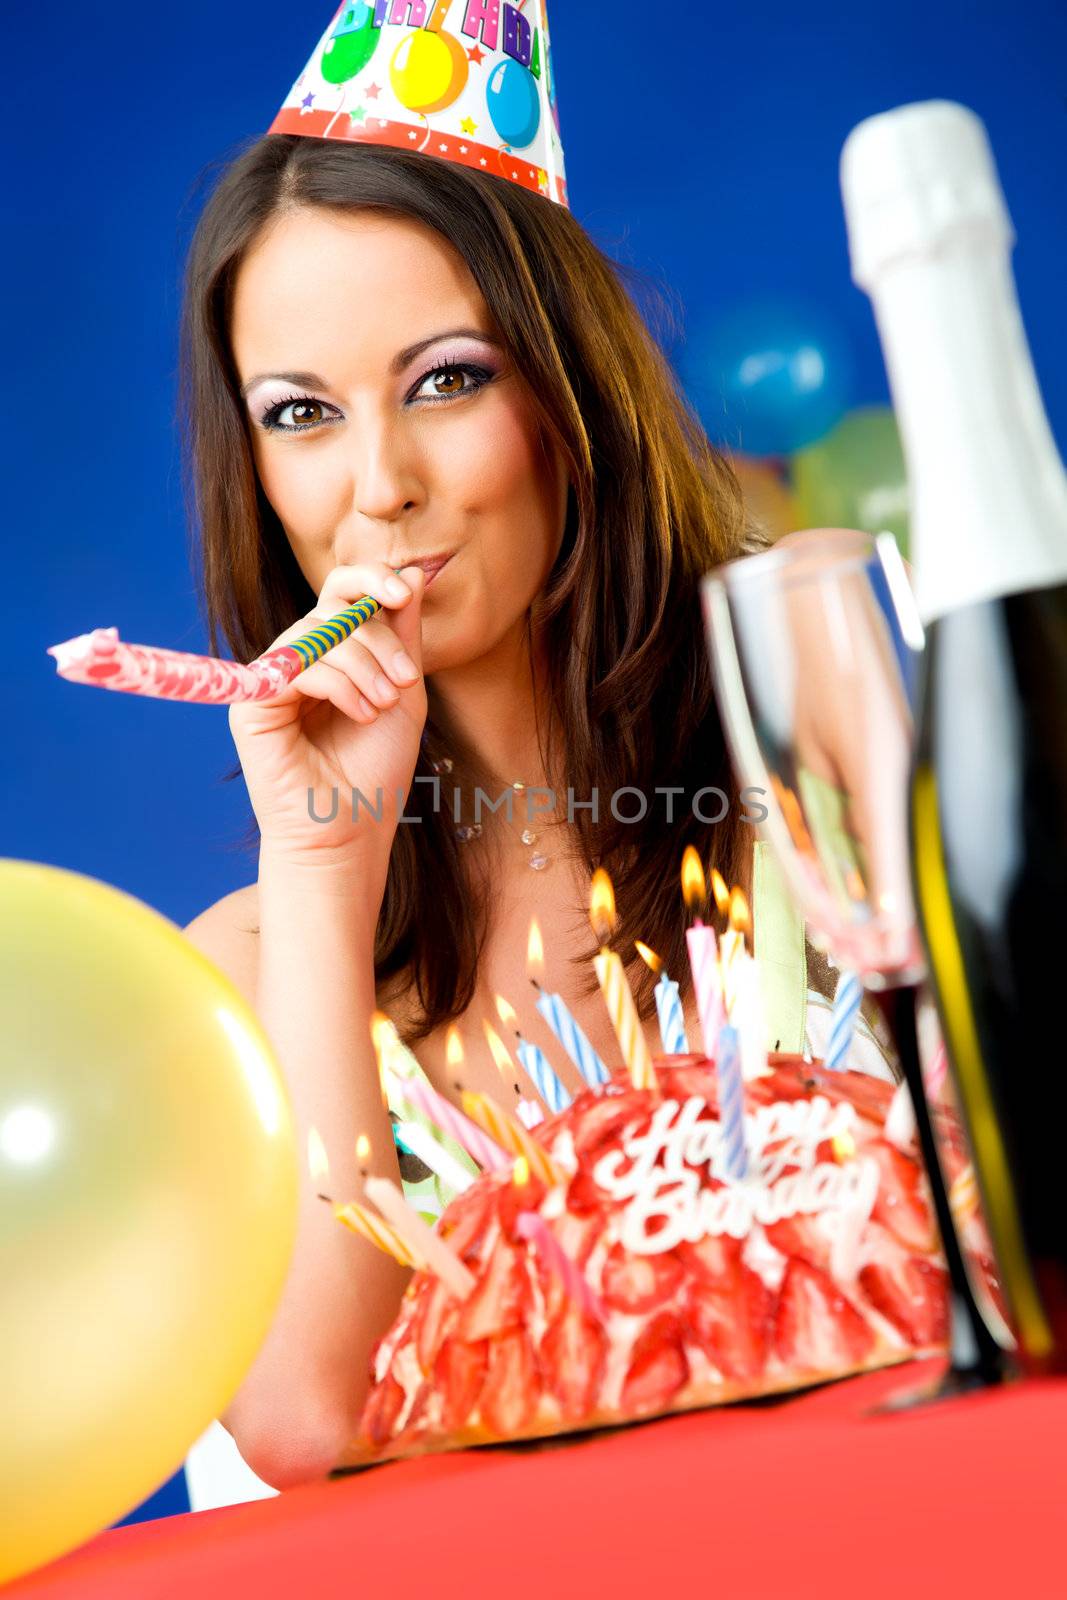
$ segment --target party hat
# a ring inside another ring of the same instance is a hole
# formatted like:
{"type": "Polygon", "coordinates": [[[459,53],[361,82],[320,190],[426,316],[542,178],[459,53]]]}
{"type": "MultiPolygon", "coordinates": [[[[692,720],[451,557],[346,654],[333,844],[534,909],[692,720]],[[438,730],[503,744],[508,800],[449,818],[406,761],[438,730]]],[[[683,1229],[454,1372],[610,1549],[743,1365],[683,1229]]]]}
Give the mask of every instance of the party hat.
{"type": "Polygon", "coordinates": [[[267,132],[385,144],[429,154],[505,178],[567,206],[568,201],[544,0],[350,0],[339,8],[267,132]]]}

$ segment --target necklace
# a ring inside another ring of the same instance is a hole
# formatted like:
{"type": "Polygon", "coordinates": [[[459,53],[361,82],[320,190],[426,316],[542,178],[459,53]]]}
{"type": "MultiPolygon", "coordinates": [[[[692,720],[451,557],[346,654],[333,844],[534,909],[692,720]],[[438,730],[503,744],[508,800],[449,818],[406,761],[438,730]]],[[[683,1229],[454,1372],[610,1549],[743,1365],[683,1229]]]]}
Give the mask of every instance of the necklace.
{"type": "MultiPolygon", "coordinates": [[[[526,864],[531,870],[539,872],[546,870],[554,858],[547,855],[543,848],[537,848],[542,837],[541,832],[531,827],[527,815],[527,822],[518,835],[523,845],[527,849],[526,864]]],[[[483,824],[478,822],[468,824],[454,823],[454,832],[460,843],[467,843],[483,834],[483,824]]],[[[438,774],[451,772],[453,768],[453,758],[445,756],[431,762],[432,770],[438,774]]],[[[528,786],[523,780],[516,780],[509,785],[514,795],[525,796],[528,786]]]]}

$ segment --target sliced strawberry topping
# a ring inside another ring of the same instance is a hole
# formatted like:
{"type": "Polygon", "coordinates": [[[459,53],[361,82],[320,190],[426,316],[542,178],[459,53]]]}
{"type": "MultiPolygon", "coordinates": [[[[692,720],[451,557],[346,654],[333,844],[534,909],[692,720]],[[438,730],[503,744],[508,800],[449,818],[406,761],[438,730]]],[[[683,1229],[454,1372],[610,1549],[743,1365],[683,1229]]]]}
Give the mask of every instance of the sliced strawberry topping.
{"type": "Polygon", "coordinates": [[[581,1156],[591,1155],[596,1149],[617,1143],[620,1135],[626,1124],[647,1115],[651,1099],[647,1091],[628,1088],[619,1093],[606,1091],[597,1095],[581,1095],[571,1108],[567,1123],[572,1135],[576,1152],[581,1156]]]}
{"type": "Polygon", "coordinates": [[[873,1218],[890,1230],[902,1244],[913,1250],[930,1253],[937,1249],[938,1243],[931,1206],[928,1200],[924,1175],[918,1163],[894,1145],[882,1139],[875,1139],[865,1143],[864,1152],[875,1158],[879,1167],[879,1188],[872,1212],[873,1218]]]}
{"type": "Polygon", "coordinates": [[[521,1184],[507,1183],[500,1186],[497,1193],[497,1213],[501,1228],[506,1238],[513,1244],[519,1243],[519,1237],[514,1230],[515,1221],[522,1212],[538,1209],[545,1194],[545,1187],[542,1181],[531,1173],[528,1180],[521,1184]]]}
{"type": "Polygon", "coordinates": [[[920,1348],[941,1345],[947,1340],[949,1327],[948,1274],[929,1260],[909,1256],[901,1249],[892,1259],[886,1252],[884,1258],[868,1264],[859,1272],[859,1283],[868,1300],[912,1344],[920,1348]]]}
{"type": "Polygon", "coordinates": [[[565,1419],[570,1422],[579,1421],[596,1411],[607,1355],[607,1338],[599,1322],[587,1316],[575,1301],[565,1301],[544,1335],[541,1347],[541,1356],[547,1385],[559,1400],[565,1419]]]}
{"type": "Polygon", "coordinates": [[[831,1252],[831,1243],[812,1215],[799,1214],[763,1225],[766,1236],[772,1245],[785,1256],[804,1261],[824,1271],[829,1271],[831,1252]]]}
{"type": "Polygon", "coordinates": [[[874,1331],[828,1275],[803,1261],[792,1259],[787,1266],[781,1287],[775,1321],[775,1348],[782,1361],[797,1372],[830,1374],[858,1366],[869,1356],[876,1342],[874,1331]]]}
{"type": "Polygon", "coordinates": [[[632,1314],[643,1313],[663,1306],[673,1297],[683,1278],[683,1267],[677,1257],[670,1253],[642,1255],[632,1253],[620,1243],[616,1243],[609,1252],[604,1263],[601,1282],[601,1294],[605,1301],[616,1309],[632,1314]]]}
{"type": "Polygon", "coordinates": [[[727,1235],[707,1235],[695,1242],[684,1241],[677,1246],[676,1253],[687,1269],[703,1282],[714,1284],[731,1279],[736,1266],[740,1261],[745,1240],[727,1235]]]}
{"type": "Polygon", "coordinates": [[[440,1231],[453,1250],[463,1258],[468,1258],[482,1238],[494,1215],[496,1198],[495,1186],[487,1182],[479,1182],[452,1200],[442,1218],[440,1231]]]}
{"type": "Polygon", "coordinates": [[[486,1429],[502,1438],[512,1437],[526,1427],[536,1413],[540,1400],[541,1382],[534,1352],[524,1331],[515,1330],[489,1341],[488,1369],[479,1404],[481,1419],[486,1429]]]}
{"type": "Polygon", "coordinates": [[[455,1330],[457,1338],[473,1341],[496,1335],[525,1323],[531,1296],[531,1287],[524,1248],[515,1249],[499,1236],[480,1280],[460,1309],[455,1330]]]}
{"type": "Polygon", "coordinates": [[[689,1365],[684,1349],[682,1324],[675,1314],[668,1312],[656,1316],[642,1331],[635,1342],[621,1397],[622,1409],[632,1415],[648,1414],[664,1409],[689,1378],[689,1365]]]}
{"type": "Polygon", "coordinates": [[[370,1392],[367,1398],[361,1420],[360,1431],[377,1448],[381,1448],[391,1437],[404,1404],[405,1392],[390,1370],[370,1392]]]}
{"type": "Polygon", "coordinates": [[[434,1387],[441,1396],[442,1406],[441,1424],[446,1431],[458,1430],[467,1422],[481,1391],[486,1374],[488,1359],[488,1345],[485,1339],[471,1344],[453,1338],[443,1345],[435,1361],[433,1376],[434,1387]]]}
{"type": "Polygon", "coordinates": [[[413,1320],[417,1359],[421,1371],[426,1375],[431,1371],[442,1341],[453,1325],[458,1311],[458,1303],[440,1279],[435,1277],[428,1280],[423,1287],[420,1302],[413,1320]]]}
{"type": "Polygon", "coordinates": [[[773,1325],[774,1298],[757,1273],[738,1262],[729,1283],[721,1282],[714,1286],[696,1280],[691,1284],[684,1312],[687,1329],[725,1378],[751,1383],[763,1373],[773,1325]]]}

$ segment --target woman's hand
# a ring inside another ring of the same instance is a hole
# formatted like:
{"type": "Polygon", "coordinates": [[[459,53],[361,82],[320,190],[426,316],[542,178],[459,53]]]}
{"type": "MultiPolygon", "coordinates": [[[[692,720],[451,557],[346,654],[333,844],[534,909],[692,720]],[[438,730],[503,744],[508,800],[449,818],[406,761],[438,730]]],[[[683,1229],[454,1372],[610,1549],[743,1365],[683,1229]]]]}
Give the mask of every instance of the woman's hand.
{"type": "Polygon", "coordinates": [[[286,645],[368,593],[386,607],[270,700],[230,705],[229,722],[264,847],[276,857],[317,864],[361,865],[378,856],[383,880],[399,815],[397,791],[408,793],[428,709],[422,668],[421,605],[426,576],[418,566],[405,567],[399,579],[384,562],[335,567],[326,578],[315,608],[280,635],[270,648],[286,645]],[[353,821],[353,791],[357,788],[367,798],[353,821]],[[379,788],[383,797],[381,822],[367,808],[377,806],[379,788]]]}

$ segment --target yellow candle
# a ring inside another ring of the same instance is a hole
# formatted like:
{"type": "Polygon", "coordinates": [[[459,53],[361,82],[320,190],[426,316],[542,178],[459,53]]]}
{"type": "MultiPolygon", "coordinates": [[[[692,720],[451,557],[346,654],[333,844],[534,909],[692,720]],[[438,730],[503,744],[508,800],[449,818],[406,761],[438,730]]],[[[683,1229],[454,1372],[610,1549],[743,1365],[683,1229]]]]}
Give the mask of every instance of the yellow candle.
{"type": "Polygon", "coordinates": [[[465,1090],[462,1095],[463,1110],[469,1118],[479,1126],[500,1146],[514,1156],[525,1157],[531,1171],[550,1187],[568,1182],[569,1175],[554,1162],[542,1144],[488,1095],[465,1090]]]}
{"type": "Polygon", "coordinates": [[[356,1202],[344,1204],[334,1204],[334,1217],[350,1230],[367,1240],[405,1266],[419,1268],[423,1264],[405,1241],[387,1222],[356,1202]]]}
{"type": "Polygon", "coordinates": [[[656,1087],[652,1058],[641,1026],[636,1007],[620,958],[617,953],[602,948],[594,960],[594,966],[624,1061],[628,1068],[633,1086],[640,1089],[650,1089],[656,1087]]]}
{"type": "Polygon", "coordinates": [[[601,942],[601,948],[594,960],[594,967],[623,1058],[635,1088],[655,1089],[656,1081],[652,1060],[620,957],[603,944],[615,924],[615,905],[613,888],[609,875],[602,867],[593,873],[590,895],[590,920],[594,933],[601,942]]]}

